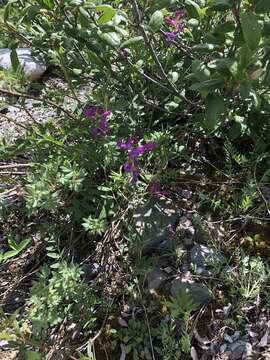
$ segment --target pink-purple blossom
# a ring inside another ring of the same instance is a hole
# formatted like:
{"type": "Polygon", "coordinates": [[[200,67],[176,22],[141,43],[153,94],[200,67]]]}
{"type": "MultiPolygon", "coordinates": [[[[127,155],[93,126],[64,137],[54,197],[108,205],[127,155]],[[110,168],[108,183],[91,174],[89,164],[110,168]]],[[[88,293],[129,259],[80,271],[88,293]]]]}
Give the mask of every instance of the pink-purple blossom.
{"type": "Polygon", "coordinates": [[[119,150],[123,150],[127,151],[128,159],[128,161],[123,165],[123,169],[125,173],[130,173],[132,178],[132,182],[137,182],[141,169],[137,161],[137,159],[140,155],[144,154],[145,151],[149,151],[153,150],[156,146],[156,143],[153,141],[149,141],[148,143],[134,147],[134,145],[138,143],[137,142],[134,138],[130,138],[126,141],[122,140],[117,141],[117,147],[119,150]]]}
{"type": "Polygon", "coordinates": [[[166,24],[172,26],[176,27],[177,25],[177,20],[175,19],[169,18],[165,18],[165,20],[166,24]]]}
{"type": "Polygon", "coordinates": [[[126,142],[122,140],[117,141],[117,145],[118,149],[123,150],[129,150],[133,147],[132,146],[135,142],[136,141],[132,138],[129,138],[126,142]]]}
{"type": "Polygon", "coordinates": [[[123,166],[123,168],[124,172],[129,173],[131,174],[132,182],[135,183],[138,181],[139,173],[140,175],[141,170],[140,166],[135,162],[133,161],[127,161],[123,166]]]}
{"type": "Polygon", "coordinates": [[[86,105],[83,112],[86,117],[94,118],[98,115],[102,115],[105,111],[105,110],[102,106],[94,105],[86,105]]]}
{"type": "Polygon", "coordinates": [[[175,40],[176,36],[177,37],[178,32],[173,31],[171,32],[164,32],[165,36],[168,41],[172,41],[175,40]]]}
{"type": "Polygon", "coordinates": [[[131,150],[130,150],[128,154],[130,158],[135,159],[140,155],[142,155],[145,151],[146,150],[144,145],[140,146],[139,146],[131,150]]]}
{"type": "Polygon", "coordinates": [[[180,9],[179,9],[175,11],[175,15],[177,20],[178,20],[184,17],[185,15],[185,11],[180,9]]]}
{"type": "Polygon", "coordinates": [[[184,25],[185,24],[181,23],[181,19],[185,16],[185,14],[183,10],[176,10],[175,14],[175,18],[168,18],[170,17],[165,18],[165,21],[167,25],[172,27],[174,28],[172,31],[164,32],[164,34],[166,38],[168,41],[174,41],[178,33],[183,31],[184,29],[184,25]]]}
{"type": "Polygon", "coordinates": [[[87,117],[91,118],[93,122],[94,127],[91,128],[91,132],[94,137],[99,136],[104,136],[108,134],[109,128],[107,118],[111,115],[111,111],[107,111],[103,106],[97,105],[87,105],[84,109],[83,114],[87,117]]]}
{"type": "Polygon", "coordinates": [[[108,123],[106,119],[101,119],[98,123],[98,127],[93,127],[91,130],[91,132],[93,136],[97,136],[101,135],[103,136],[107,135],[107,134],[109,130],[108,123]]]}

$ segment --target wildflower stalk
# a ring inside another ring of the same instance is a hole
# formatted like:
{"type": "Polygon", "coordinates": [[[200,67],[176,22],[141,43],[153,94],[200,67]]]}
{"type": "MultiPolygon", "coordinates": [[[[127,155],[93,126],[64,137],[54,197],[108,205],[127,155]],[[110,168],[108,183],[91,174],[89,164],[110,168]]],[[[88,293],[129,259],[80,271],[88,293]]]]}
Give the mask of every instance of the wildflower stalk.
{"type": "Polygon", "coordinates": [[[135,15],[136,13],[135,19],[137,26],[141,33],[145,41],[145,42],[149,49],[152,57],[157,66],[162,77],[164,81],[168,84],[173,95],[176,95],[189,104],[193,106],[197,105],[191,101],[178,91],[178,90],[174,85],[169,79],[154,49],[148,36],[140,22],[141,17],[140,14],[137,1],[136,0],[132,0],[132,2],[135,15]]]}
{"type": "Polygon", "coordinates": [[[71,80],[65,65],[65,62],[63,57],[59,50],[60,49],[57,49],[57,53],[59,57],[60,62],[60,66],[64,74],[66,80],[73,95],[73,96],[78,102],[81,106],[81,101],[79,99],[76,94],[71,80]]]}

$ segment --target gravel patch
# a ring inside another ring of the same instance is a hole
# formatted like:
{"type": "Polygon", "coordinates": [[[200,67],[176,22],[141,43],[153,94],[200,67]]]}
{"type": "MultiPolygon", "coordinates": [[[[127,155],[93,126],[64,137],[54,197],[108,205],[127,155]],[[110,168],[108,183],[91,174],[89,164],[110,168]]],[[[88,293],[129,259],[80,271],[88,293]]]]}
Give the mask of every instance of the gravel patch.
{"type": "MultiPolygon", "coordinates": [[[[21,136],[27,131],[27,127],[30,131],[32,124],[43,124],[50,121],[58,120],[61,116],[56,108],[36,100],[32,99],[26,99],[24,103],[24,109],[20,104],[19,99],[14,99],[13,104],[8,106],[4,106],[0,114],[0,140],[4,138],[7,141],[12,141],[21,136]]],[[[58,89],[65,93],[66,109],[72,111],[72,105],[74,102],[73,98],[68,95],[68,89],[66,83],[60,78],[49,78],[44,81],[44,87],[55,90],[58,89]]],[[[85,102],[86,98],[92,87],[89,85],[82,88],[75,93],[80,101],[85,102]]]]}

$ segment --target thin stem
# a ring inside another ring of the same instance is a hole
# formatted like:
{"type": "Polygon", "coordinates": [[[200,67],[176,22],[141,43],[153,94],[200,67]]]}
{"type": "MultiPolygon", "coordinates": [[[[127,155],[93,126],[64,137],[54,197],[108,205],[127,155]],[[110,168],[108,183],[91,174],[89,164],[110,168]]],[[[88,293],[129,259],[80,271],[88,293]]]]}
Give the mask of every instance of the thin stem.
{"type": "Polygon", "coordinates": [[[51,106],[56,108],[74,120],[77,120],[70,111],[69,111],[65,109],[59,105],[55,103],[50,100],[42,98],[37,97],[37,96],[21,92],[13,91],[8,90],[0,88],[0,93],[10,96],[14,96],[21,97],[34,100],[39,101],[46,104],[51,105],[51,106]]]}
{"type": "Polygon", "coordinates": [[[145,41],[145,42],[149,49],[152,57],[157,66],[162,77],[165,82],[167,83],[170,88],[172,93],[180,98],[189,104],[193,106],[197,106],[193,102],[188,99],[182,94],[180,93],[176,87],[169,79],[163,67],[155,50],[152,45],[150,40],[144,28],[141,24],[141,15],[139,10],[138,5],[136,0],[132,0],[134,13],[135,13],[135,20],[137,24],[137,26],[141,33],[145,41]]]}

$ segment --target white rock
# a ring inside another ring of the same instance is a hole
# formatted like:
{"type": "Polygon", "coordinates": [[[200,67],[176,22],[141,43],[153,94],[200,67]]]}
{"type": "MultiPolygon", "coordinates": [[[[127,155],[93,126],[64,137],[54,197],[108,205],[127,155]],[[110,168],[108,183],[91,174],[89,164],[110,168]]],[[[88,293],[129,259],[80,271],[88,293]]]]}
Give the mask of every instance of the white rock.
{"type": "MultiPolygon", "coordinates": [[[[40,56],[32,56],[30,48],[16,48],[18,59],[24,70],[25,76],[32,81],[34,81],[40,78],[46,70],[47,68],[44,62],[40,56]]],[[[11,49],[5,48],[0,50],[0,67],[1,67],[7,70],[12,70],[12,65],[10,57],[11,49]]]]}

